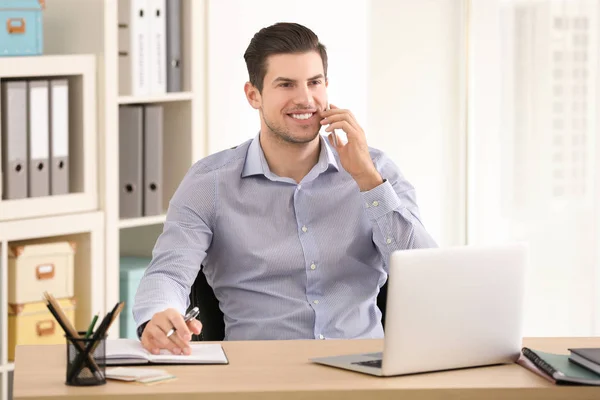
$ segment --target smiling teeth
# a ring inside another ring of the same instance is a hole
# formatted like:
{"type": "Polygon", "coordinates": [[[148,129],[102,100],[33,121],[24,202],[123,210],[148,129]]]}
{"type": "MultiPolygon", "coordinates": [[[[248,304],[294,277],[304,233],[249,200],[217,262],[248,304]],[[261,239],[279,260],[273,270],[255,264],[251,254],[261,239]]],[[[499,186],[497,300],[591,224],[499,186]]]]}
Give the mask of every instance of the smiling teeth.
{"type": "Polygon", "coordinates": [[[313,113],[309,113],[305,114],[290,114],[291,117],[297,119],[302,119],[300,120],[310,119],[308,118],[312,117],[313,113]]]}

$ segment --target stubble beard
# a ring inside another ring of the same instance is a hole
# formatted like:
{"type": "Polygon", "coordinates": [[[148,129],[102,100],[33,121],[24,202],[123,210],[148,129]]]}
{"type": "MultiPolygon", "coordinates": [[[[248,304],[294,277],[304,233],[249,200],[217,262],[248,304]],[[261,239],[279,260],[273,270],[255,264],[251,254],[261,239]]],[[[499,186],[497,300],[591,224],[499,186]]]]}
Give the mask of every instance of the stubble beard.
{"type": "Polygon", "coordinates": [[[279,127],[272,123],[266,118],[262,109],[261,108],[261,113],[266,126],[274,135],[282,141],[292,144],[304,144],[312,142],[319,134],[320,129],[317,129],[315,133],[310,137],[307,138],[303,137],[299,138],[292,135],[289,130],[285,128],[279,127]]]}

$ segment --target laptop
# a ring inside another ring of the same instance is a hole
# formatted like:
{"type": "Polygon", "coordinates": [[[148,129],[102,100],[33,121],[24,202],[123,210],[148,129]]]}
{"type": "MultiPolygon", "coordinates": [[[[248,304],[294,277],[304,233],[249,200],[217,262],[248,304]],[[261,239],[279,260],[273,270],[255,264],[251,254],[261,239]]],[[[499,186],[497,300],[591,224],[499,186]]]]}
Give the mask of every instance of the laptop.
{"type": "Polygon", "coordinates": [[[352,354],[310,359],[312,362],[378,376],[392,376],[516,362],[519,357],[522,346],[523,313],[525,274],[528,263],[528,246],[522,242],[490,246],[467,246],[396,251],[390,256],[390,262],[383,353],[352,354]]]}

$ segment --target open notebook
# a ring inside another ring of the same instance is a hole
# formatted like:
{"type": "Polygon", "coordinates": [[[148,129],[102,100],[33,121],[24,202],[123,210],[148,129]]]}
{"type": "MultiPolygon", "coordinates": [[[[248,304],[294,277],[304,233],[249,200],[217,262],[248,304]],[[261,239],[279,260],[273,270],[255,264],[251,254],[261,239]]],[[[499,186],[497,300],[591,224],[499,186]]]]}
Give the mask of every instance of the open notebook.
{"type": "MultiPolygon", "coordinates": [[[[193,352],[189,355],[175,355],[167,350],[162,350],[160,354],[154,355],[142,347],[140,341],[133,339],[110,339],[106,341],[106,361],[105,365],[123,365],[146,364],[228,364],[228,360],[220,344],[206,343],[189,343],[193,352]]],[[[98,360],[99,364],[102,361],[98,360]]]]}

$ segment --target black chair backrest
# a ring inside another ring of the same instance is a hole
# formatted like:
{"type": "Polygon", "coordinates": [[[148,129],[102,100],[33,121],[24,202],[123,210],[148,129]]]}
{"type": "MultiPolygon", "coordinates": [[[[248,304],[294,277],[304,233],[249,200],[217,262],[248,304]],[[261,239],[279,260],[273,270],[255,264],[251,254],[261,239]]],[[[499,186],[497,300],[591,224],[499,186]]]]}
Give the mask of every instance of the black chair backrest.
{"type": "Polygon", "coordinates": [[[224,339],[224,315],[220,309],[218,301],[213,290],[208,283],[204,274],[202,267],[196,278],[194,283],[191,288],[190,297],[190,308],[196,306],[200,309],[199,318],[202,325],[202,332],[198,335],[192,335],[192,340],[201,341],[220,341],[224,339]]]}
{"type": "MultiPolygon", "coordinates": [[[[190,308],[196,306],[200,309],[199,318],[203,326],[200,335],[192,335],[192,341],[220,341],[224,339],[224,317],[213,290],[207,282],[202,267],[191,289],[190,296],[190,308]]],[[[386,301],[387,299],[387,281],[381,289],[377,299],[377,304],[382,313],[382,323],[385,328],[386,301]]]]}

